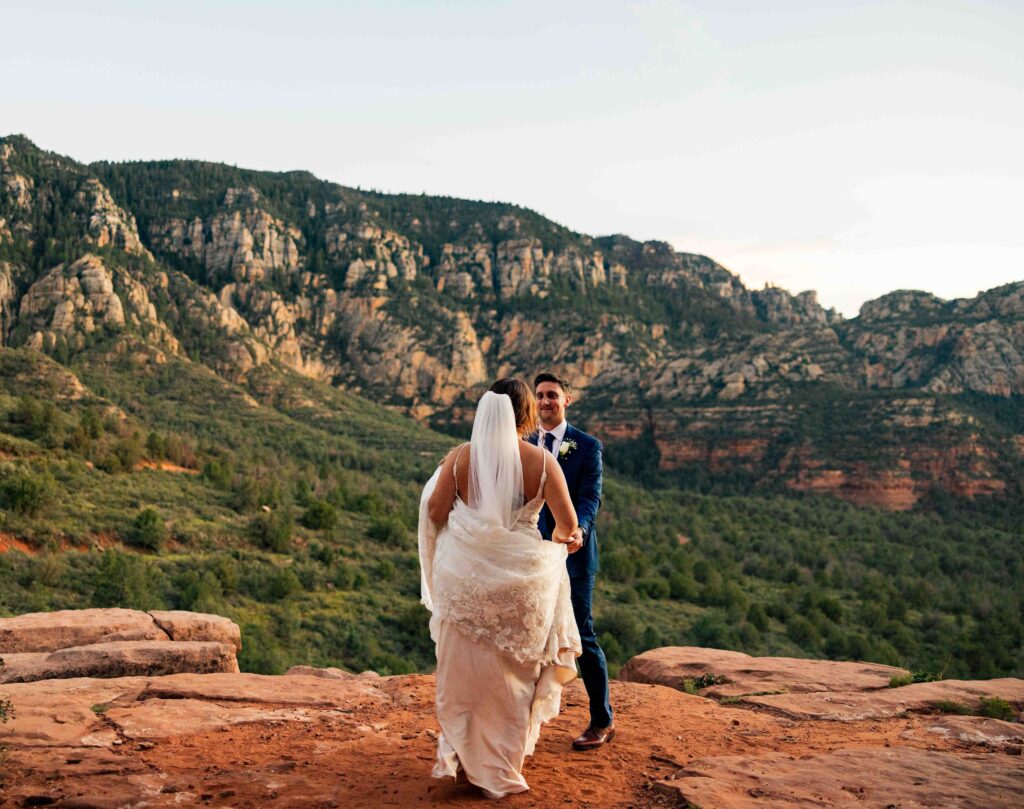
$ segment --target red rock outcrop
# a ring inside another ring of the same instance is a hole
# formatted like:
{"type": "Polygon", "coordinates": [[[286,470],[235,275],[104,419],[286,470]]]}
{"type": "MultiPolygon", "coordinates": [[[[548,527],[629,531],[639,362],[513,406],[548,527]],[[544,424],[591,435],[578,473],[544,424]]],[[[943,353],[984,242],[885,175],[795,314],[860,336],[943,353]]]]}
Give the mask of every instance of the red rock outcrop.
{"type": "Polygon", "coordinates": [[[238,666],[233,645],[215,642],[185,641],[116,641],[62,649],[49,653],[4,655],[5,668],[0,673],[0,682],[13,683],[66,678],[91,677],[120,677],[142,675],[162,675],[186,672],[238,672],[238,666]]]}
{"type": "Polygon", "coordinates": [[[857,721],[898,716],[910,711],[923,712],[937,709],[954,702],[968,709],[977,709],[982,698],[998,698],[1018,706],[1024,703],[1024,680],[1013,678],[1002,678],[984,681],[961,681],[953,680],[919,683],[868,694],[837,690],[819,693],[791,693],[744,697],[745,701],[771,709],[791,718],[838,721],[857,721]]]}
{"type": "Polygon", "coordinates": [[[701,696],[732,697],[777,691],[796,692],[838,691],[843,692],[871,691],[888,687],[892,677],[909,673],[899,668],[871,663],[827,661],[774,657],[755,657],[739,652],[693,647],[664,647],[646,652],[631,659],[619,672],[619,680],[663,685],[682,690],[687,680],[696,680],[704,675],[711,674],[720,681],[697,691],[701,696]]]}
{"type": "Polygon", "coordinates": [[[71,610],[28,614],[0,619],[0,653],[52,652],[59,649],[122,640],[169,640],[168,636],[146,612],[111,607],[107,609],[71,610]]]}
{"type": "MultiPolygon", "coordinates": [[[[891,669],[864,664],[760,658],[717,650],[677,648],[648,652],[645,661],[677,665],[676,673],[720,673],[729,670],[743,688],[788,688],[789,694],[718,701],[655,684],[612,682],[618,734],[609,746],[590,753],[573,753],[569,742],[587,722],[587,697],[579,681],[566,689],[562,714],[546,728],[524,771],[532,790],[504,800],[511,807],[656,807],[698,805],[705,809],[884,806],[1017,809],[1024,783],[1021,724],[980,717],[892,711],[891,695],[925,693],[922,687],[882,688],[891,669]],[[807,700],[838,696],[840,686],[852,689],[845,696],[886,706],[876,717],[832,721],[755,702],[784,697],[807,700]]],[[[286,675],[221,674],[58,680],[0,686],[0,699],[11,699],[18,715],[0,728],[0,743],[9,749],[0,777],[0,807],[50,805],[70,807],[171,806],[194,803],[221,806],[399,807],[485,805],[475,787],[430,779],[437,735],[432,675],[385,677],[300,667],[286,675]]],[[[1002,694],[1020,710],[1024,680],[922,684],[952,694],[1002,694]]],[[[639,678],[644,667],[634,660],[627,669],[639,678]]]]}
{"type": "Polygon", "coordinates": [[[236,651],[241,651],[241,638],[239,626],[229,619],[216,615],[177,610],[173,611],[154,611],[148,613],[159,627],[174,641],[215,641],[233,646],[236,651]]]}
{"type": "Polygon", "coordinates": [[[677,795],[689,806],[761,809],[768,807],[918,807],[985,807],[1008,806],[1015,795],[1019,798],[1024,777],[1024,760],[1012,760],[994,769],[989,755],[964,755],[932,750],[896,750],[883,748],[838,750],[824,755],[800,756],[773,754],[765,756],[730,756],[704,760],[684,769],[679,778],[658,784],[663,793],[677,795]]]}
{"type": "Polygon", "coordinates": [[[180,611],[156,611],[152,613],[118,608],[35,613],[0,619],[0,652],[5,664],[0,674],[0,683],[17,683],[68,678],[150,676],[189,672],[238,672],[236,654],[241,648],[240,627],[222,616],[180,611]]]}

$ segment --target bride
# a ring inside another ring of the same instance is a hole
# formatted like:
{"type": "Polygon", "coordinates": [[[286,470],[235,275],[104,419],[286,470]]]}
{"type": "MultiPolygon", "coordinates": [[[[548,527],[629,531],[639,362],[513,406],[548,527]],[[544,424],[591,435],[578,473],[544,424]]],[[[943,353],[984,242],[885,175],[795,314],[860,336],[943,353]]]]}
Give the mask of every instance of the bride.
{"type": "Polygon", "coordinates": [[[495,382],[478,403],[470,442],[451,451],[425,487],[420,505],[419,544],[422,578],[422,602],[431,611],[430,630],[437,649],[436,706],[441,731],[433,777],[458,776],[461,771],[491,799],[529,789],[521,771],[525,757],[533,753],[542,724],[558,715],[562,687],[576,677],[575,660],[582,648],[573,615],[565,562],[568,543],[578,523],[562,471],[552,454],[521,439],[536,430],[537,410],[534,394],[522,379],[503,379],[495,382]],[[543,541],[537,529],[538,514],[546,500],[557,525],[552,542],[543,541]]]}

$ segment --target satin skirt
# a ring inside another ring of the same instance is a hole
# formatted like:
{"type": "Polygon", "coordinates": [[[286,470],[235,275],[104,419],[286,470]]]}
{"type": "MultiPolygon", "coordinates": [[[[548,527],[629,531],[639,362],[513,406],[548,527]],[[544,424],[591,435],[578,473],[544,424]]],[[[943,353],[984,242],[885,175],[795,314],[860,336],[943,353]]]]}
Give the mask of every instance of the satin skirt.
{"type": "Polygon", "coordinates": [[[522,663],[499,651],[492,642],[472,639],[450,622],[442,621],[437,628],[436,710],[441,729],[433,777],[455,777],[460,770],[491,799],[530,789],[522,773],[525,758],[533,753],[542,725],[559,714],[562,687],[575,678],[575,653],[566,649],[558,664],[522,663]]]}

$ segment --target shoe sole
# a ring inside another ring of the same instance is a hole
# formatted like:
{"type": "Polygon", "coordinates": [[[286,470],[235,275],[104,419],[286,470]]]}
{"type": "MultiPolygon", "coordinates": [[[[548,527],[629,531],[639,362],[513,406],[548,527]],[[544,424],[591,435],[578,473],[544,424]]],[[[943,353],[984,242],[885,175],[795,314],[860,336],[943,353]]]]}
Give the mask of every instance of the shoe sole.
{"type": "Polygon", "coordinates": [[[577,745],[575,741],[572,746],[574,750],[581,751],[586,751],[593,750],[610,743],[615,736],[616,731],[613,729],[604,741],[599,743],[593,744],[577,745]]]}

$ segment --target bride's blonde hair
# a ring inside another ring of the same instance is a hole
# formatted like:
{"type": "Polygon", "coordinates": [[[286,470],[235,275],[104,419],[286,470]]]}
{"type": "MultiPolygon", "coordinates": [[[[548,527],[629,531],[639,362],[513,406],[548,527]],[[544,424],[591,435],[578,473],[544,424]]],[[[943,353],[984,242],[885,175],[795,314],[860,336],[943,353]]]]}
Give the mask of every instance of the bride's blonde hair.
{"type": "Polygon", "coordinates": [[[520,435],[526,436],[535,432],[538,427],[538,412],[535,394],[526,381],[520,378],[510,377],[497,380],[488,388],[491,392],[508,395],[511,400],[515,417],[517,429],[520,435]]]}

